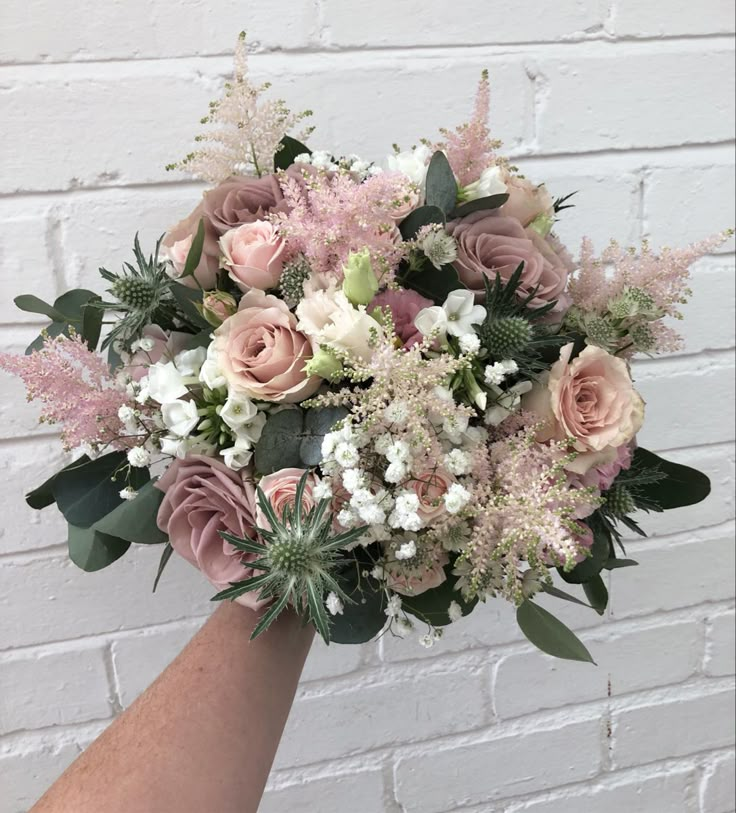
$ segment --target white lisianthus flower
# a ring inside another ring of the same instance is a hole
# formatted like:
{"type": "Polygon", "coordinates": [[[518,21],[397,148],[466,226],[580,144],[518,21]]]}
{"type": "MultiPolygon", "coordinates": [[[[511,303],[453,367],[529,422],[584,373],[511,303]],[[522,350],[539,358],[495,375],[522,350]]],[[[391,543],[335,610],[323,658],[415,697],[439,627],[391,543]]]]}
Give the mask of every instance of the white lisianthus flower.
{"type": "Polygon", "coordinates": [[[485,169],[478,180],[470,184],[463,188],[461,195],[464,200],[469,201],[500,194],[505,194],[508,190],[507,184],[503,181],[504,175],[504,171],[498,164],[485,169]]]}
{"type": "Polygon", "coordinates": [[[146,386],[141,392],[145,389],[147,397],[163,405],[180,399],[188,394],[188,389],[184,382],[184,378],[173,362],[153,364],[149,369],[146,386]]]}
{"type": "Polygon", "coordinates": [[[325,605],[330,614],[334,616],[339,614],[343,614],[344,608],[343,602],[341,600],[334,592],[330,592],[325,602],[325,605]]]}
{"type": "Polygon", "coordinates": [[[176,400],[162,405],[161,412],[164,425],[174,436],[182,438],[188,437],[196,427],[200,419],[196,402],[190,401],[176,400]]]}
{"type": "Polygon", "coordinates": [[[420,187],[424,185],[426,178],[428,164],[432,154],[431,150],[426,144],[421,144],[409,151],[400,152],[387,157],[387,166],[390,171],[403,173],[415,184],[420,187]]]}
{"type": "Polygon", "coordinates": [[[474,294],[468,290],[455,290],[449,294],[443,306],[431,306],[420,311],[415,318],[415,326],[425,336],[434,336],[443,339],[447,334],[457,337],[475,333],[473,326],[482,323],[486,317],[486,310],[483,306],[474,304],[474,294]]]}
{"type": "Polygon", "coordinates": [[[229,428],[236,431],[241,427],[251,422],[255,418],[258,413],[257,407],[251,399],[246,396],[240,394],[236,395],[230,394],[220,413],[221,418],[229,428]]]}
{"type": "Polygon", "coordinates": [[[202,365],[199,374],[199,379],[208,389],[213,390],[222,389],[227,386],[227,381],[222,372],[218,360],[218,354],[213,341],[207,349],[206,355],[206,359],[202,365]]]}

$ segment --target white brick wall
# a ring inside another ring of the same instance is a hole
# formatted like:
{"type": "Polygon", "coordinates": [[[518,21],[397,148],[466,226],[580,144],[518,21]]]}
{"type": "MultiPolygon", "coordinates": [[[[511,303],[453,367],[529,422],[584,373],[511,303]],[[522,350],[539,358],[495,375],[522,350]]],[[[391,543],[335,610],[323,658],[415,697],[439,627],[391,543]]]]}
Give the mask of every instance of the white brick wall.
{"type": "MultiPolygon", "coordinates": [[[[554,4],[522,0],[495,9],[487,0],[469,0],[451,11],[439,0],[358,3],[354,0],[211,0],[134,0],[101,4],[66,0],[5,0],[0,13],[0,97],[3,143],[0,153],[0,346],[18,351],[34,336],[37,320],[12,309],[11,296],[27,290],[50,296],[69,285],[95,285],[98,265],[117,266],[127,255],[135,229],[149,242],[194,205],[198,185],[164,172],[164,164],[186,153],[197,122],[230,66],[228,52],[240,27],[249,27],[255,75],[270,78],[294,107],[316,109],[315,143],[380,158],[394,140],[407,145],[465,116],[480,68],[492,71],[494,129],[529,176],[545,180],[556,195],[579,189],[578,208],[566,213],[559,230],[573,248],[586,233],[600,246],[610,235],[626,243],[647,237],[656,245],[692,240],[735,223],[733,133],[733,4],[725,0],[693,3],[561,0],[554,4]]],[[[714,481],[714,496],[703,505],[645,519],[655,538],[628,545],[643,567],[614,574],[611,609],[604,619],[564,605],[559,614],[588,640],[600,664],[598,668],[554,662],[523,643],[509,607],[499,603],[480,609],[432,652],[390,639],[360,648],[314,646],[262,809],[266,813],[414,813],[734,813],[734,544],[734,242],[697,265],[684,354],[637,364],[636,374],[651,411],[644,441],[706,470],[714,481]]],[[[27,511],[21,495],[63,459],[48,432],[37,434],[19,386],[4,379],[0,409],[0,470],[4,482],[0,544],[0,813],[22,812],[118,711],[132,701],[184,644],[208,613],[210,590],[186,564],[173,561],[156,596],[149,594],[158,551],[137,550],[103,573],[84,575],[64,559],[63,526],[53,514],[27,511]]]]}

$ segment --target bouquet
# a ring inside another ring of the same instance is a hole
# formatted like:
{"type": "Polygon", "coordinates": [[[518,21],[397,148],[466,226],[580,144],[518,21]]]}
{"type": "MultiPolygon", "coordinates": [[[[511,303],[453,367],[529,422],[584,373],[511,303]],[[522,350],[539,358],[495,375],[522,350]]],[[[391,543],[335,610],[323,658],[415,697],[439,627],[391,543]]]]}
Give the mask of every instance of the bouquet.
{"type": "Polygon", "coordinates": [[[668,323],[688,297],[688,266],[726,238],[723,234],[681,250],[608,246],[598,257],[587,240],[576,262],[554,234],[555,223],[572,209],[571,194],[555,198],[505,159],[488,131],[489,79],[483,74],[470,121],[402,152],[397,146],[385,165],[307,148],[305,120],[249,80],[243,35],[236,50],[234,79],[211,107],[196,150],[174,166],[212,184],[195,209],[145,253],[136,235],[133,260],[118,271],[99,269],[106,293],[72,289],[49,305],[31,294],[17,297],[18,307],[51,320],[24,357],[0,356],[0,368],[24,379],[29,399],[40,401],[42,423],[57,425],[72,462],[26,496],[34,510],[56,504],[68,523],[69,556],[84,571],[110,566],[134,544],[162,546],[154,590],[172,554],[188,560],[216,587],[215,601],[234,600],[260,611],[255,637],[290,607],[328,642],[357,643],[381,634],[414,636],[427,647],[481,603],[498,596],[512,603],[524,634],[543,651],[562,658],[593,660],[576,636],[536,601],[541,592],[604,612],[608,598],[604,571],[634,566],[621,544],[624,532],[643,534],[636,513],[687,506],[708,496],[707,476],[663,459],[636,444],[646,408],[631,379],[631,357],[674,350],[680,340],[668,323]]]}

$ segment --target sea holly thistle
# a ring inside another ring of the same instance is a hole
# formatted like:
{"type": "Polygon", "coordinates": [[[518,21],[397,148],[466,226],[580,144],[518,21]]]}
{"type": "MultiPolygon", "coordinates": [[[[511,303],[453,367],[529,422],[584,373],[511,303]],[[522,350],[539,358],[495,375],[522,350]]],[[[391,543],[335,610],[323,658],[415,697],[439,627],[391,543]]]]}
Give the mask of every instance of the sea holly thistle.
{"type": "Polygon", "coordinates": [[[330,499],[323,499],[305,513],[302,501],[310,472],[305,472],[298,485],[293,504],[286,507],[279,518],[262,490],[258,488],[258,501],[269,527],[255,527],[262,543],[222,532],[221,536],[238,550],[258,557],[253,561],[246,562],[246,566],[261,573],[253,577],[233,584],[213,597],[213,601],[232,600],[249,592],[257,591],[261,600],[274,599],[251,634],[252,640],[265,631],[288,605],[293,606],[299,614],[310,620],[327,644],[330,640],[330,624],[325,604],[328,594],[332,593],[345,602],[351,601],[337,581],[336,572],[341,560],[340,550],[353,543],[365,532],[365,527],[356,528],[334,535],[330,499]]]}

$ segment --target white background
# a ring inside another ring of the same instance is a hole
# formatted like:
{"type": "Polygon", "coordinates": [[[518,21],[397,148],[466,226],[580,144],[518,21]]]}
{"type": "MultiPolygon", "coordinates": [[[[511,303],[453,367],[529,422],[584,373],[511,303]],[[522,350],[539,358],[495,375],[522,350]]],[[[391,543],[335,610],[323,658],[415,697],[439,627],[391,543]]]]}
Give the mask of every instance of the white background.
{"type": "MultiPolygon", "coordinates": [[[[492,126],[526,173],[559,195],[579,189],[578,208],[565,212],[559,231],[573,249],[587,233],[601,246],[610,235],[627,244],[648,236],[655,245],[690,241],[734,224],[733,13],[731,0],[591,2],[388,0],[254,0],[248,4],[231,0],[5,0],[0,11],[0,324],[0,345],[19,352],[39,330],[34,318],[13,310],[12,295],[31,291],[49,300],[69,286],[98,286],[97,266],[116,267],[127,255],[136,229],[147,244],[196,205],[199,188],[162,168],[188,151],[199,120],[230,68],[229,52],[241,27],[250,29],[255,75],[272,80],[294,109],[314,108],[318,127],[311,144],[381,160],[395,140],[406,146],[468,116],[479,71],[489,67],[493,85],[492,126]]],[[[518,636],[510,606],[496,602],[478,611],[428,654],[414,643],[314,648],[262,811],[333,813],[520,813],[729,813],[734,810],[733,695],[734,653],[733,355],[734,245],[697,264],[685,353],[636,365],[638,384],[650,407],[642,442],[709,472],[715,492],[706,504],[646,520],[655,538],[630,544],[641,568],[614,574],[608,617],[562,607],[561,615],[583,633],[600,666],[565,665],[534,652],[518,636]]],[[[149,593],[159,551],[138,549],[101,574],[84,575],[66,560],[63,525],[52,509],[35,515],[21,498],[61,461],[53,433],[37,427],[18,384],[3,377],[0,410],[1,515],[0,550],[0,812],[24,811],[93,737],[140,692],[187,640],[209,611],[210,589],[186,563],[172,562],[156,597],[149,593]]]]}

